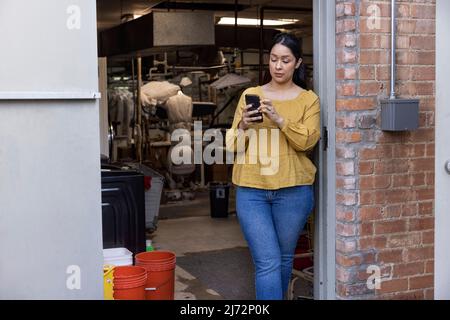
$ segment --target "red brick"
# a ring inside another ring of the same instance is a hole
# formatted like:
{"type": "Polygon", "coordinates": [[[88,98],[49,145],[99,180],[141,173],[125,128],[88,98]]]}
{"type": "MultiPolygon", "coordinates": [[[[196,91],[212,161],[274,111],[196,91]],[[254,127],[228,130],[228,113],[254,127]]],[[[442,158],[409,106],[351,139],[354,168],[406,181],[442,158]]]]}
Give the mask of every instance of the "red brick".
{"type": "Polygon", "coordinates": [[[430,171],[434,171],[435,166],[435,162],[433,158],[426,158],[422,159],[411,159],[410,162],[410,172],[419,172],[430,171]]]}
{"type": "Polygon", "coordinates": [[[363,64],[388,64],[390,60],[390,54],[388,54],[385,50],[379,51],[381,50],[366,50],[362,49],[360,53],[360,63],[363,64]]]}
{"type": "Polygon", "coordinates": [[[429,274],[430,273],[434,273],[434,260],[429,261],[425,262],[425,273],[429,274]]]}
{"type": "Polygon", "coordinates": [[[345,162],[337,162],[336,165],[336,172],[338,176],[349,176],[354,175],[355,170],[354,169],[354,162],[352,161],[347,161],[345,162]]]}
{"type": "Polygon", "coordinates": [[[386,247],[387,240],[386,236],[375,236],[371,237],[359,238],[359,250],[364,250],[377,249],[375,250],[387,248],[386,247]]]}
{"type": "Polygon", "coordinates": [[[345,68],[338,68],[336,71],[336,79],[339,80],[356,80],[357,77],[356,68],[351,68],[347,67],[345,68]]]}
{"type": "Polygon", "coordinates": [[[434,218],[432,217],[427,217],[425,218],[411,218],[409,224],[409,230],[412,231],[421,231],[434,229],[434,218]]]}
{"type": "Polygon", "coordinates": [[[399,94],[402,96],[409,96],[413,97],[417,96],[432,95],[434,94],[434,85],[433,83],[425,82],[402,82],[404,83],[400,83],[398,90],[399,90],[399,94]]]}
{"type": "Polygon", "coordinates": [[[348,206],[351,206],[357,204],[357,195],[356,193],[348,192],[343,192],[336,194],[336,200],[337,204],[348,206]]]}
{"type": "Polygon", "coordinates": [[[337,159],[351,159],[355,158],[356,154],[354,150],[350,147],[345,145],[338,147],[336,147],[336,155],[337,159]]]}
{"type": "MultiPolygon", "coordinates": [[[[381,81],[389,81],[391,76],[391,70],[390,66],[377,66],[376,69],[376,80],[381,81]]],[[[398,66],[396,69],[396,79],[399,80],[410,80],[410,70],[411,70],[410,66],[398,66]]],[[[387,87],[390,91],[390,86],[386,86],[387,87]]]]}
{"type": "Polygon", "coordinates": [[[414,275],[423,274],[425,269],[425,265],[424,262],[412,262],[414,263],[398,264],[394,266],[393,277],[398,278],[400,278],[414,275]]]}
{"type": "Polygon", "coordinates": [[[402,210],[401,208],[402,213],[401,215],[402,217],[406,217],[417,216],[418,212],[418,207],[417,203],[414,203],[410,204],[402,204],[402,210]]]}
{"type": "Polygon", "coordinates": [[[435,36],[431,36],[427,35],[429,36],[411,36],[410,41],[410,47],[411,49],[430,50],[435,50],[435,36]]]}
{"type": "Polygon", "coordinates": [[[402,214],[402,206],[399,204],[395,205],[387,205],[384,209],[384,215],[386,219],[397,218],[399,218],[402,214]]]}
{"type": "Polygon", "coordinates": [[[370,148],[360,149],[359,154],[360,161],[361,160],[375,160],[379,159],[392,158],[393,152],[393,147],[390,145],[379,145],[374,148],[370,148]]]}
{"type": "Polygon", "coordinates": [[[369,34],[364,34],[360,35],[360,40],[359,44],[361,49],[386,49],[390,48],[390,37],[389,35],[369,34]]]}
{"type": "Polygon", "coordinates": [[[364,206],[359,209],[359,213],[360,219],[364,221],[368,221],[379,220],[383,218],[381,207],[378,206],[374,207],[368,207],[364,206]]]}
{"type": "Polygon", "coordinates": [[[340,130],[338,130],[336,134],[336,143],[357,143],[361,141],[361,132],[357,131],[351,132],[340,130]]]}
{"type": "Polygon", "coordinates": [[[386,281],[382,281],[380,290],[377,290],[377,292],[382,293],[386,293],[397,292],[406,291],[408,288],[408,279],[393,279],[395,280],[386,281]]]}
{"type": "Polygon", "coordinates": [[[360,95],[363,96],[369,96],[382,94],[383,92],[387,92],[387,83],[379,82],[365,82],[365,81],[360,83],[360,95]]]}
{"type": "Polygon", "coordinates": [[[354,252],[356,249],[356,245],[357,245],[355,240],[345,239],[347,240],[336,239],[336,249],[338,252],[349,253],[354,252]]]}
{"type": "Polygon", "coordinates": [[[405,220],[389,220],[391,221],[375,222],[375,233],[379,235],[384,234],[389,234],[405,232],[407,231],[407,224],[405,220]]]}
{"type": "Polygon", "coordinates": [[[338,96],[354,96],[356,93],[356,84],[354,83],[346,83],[348,84],[337,85],[336,87],[338,96]]]}
{"type": "Polygon", "coordinates": [[[339,50],[338,48],[337,53],[337,63],[340,64],[356,63],[357,61],[357,52],[355,49],[349,50],[350,49],[344,50],[339,50]]]}
{"type": "Polygon", "coordinates": [[[371,110],[375,109],[377,104],[375,98],[370,98],[361,97],[357,98],[347,99],[345,100],[341,99],[337,99],[336,105],[337,111],[348,111],[367,110],[371,110]]]}
{"type": "Polygon", "coordinates": [[[361,190],[360,193],[360,205],[370,205],[383,204],[385,203],[386,195],[386,191],[384,190],[374,190],[376,191],[370,190],[361,190]]]}
{"type": "Polygon", "coordinates": [[[420,245],[421,241],[421,237],[420,233],[410,233],[406,234],[398,235],[393,235],[389,237],[387,244],[387,246],[392,248],[405,247],[409,247],[413,246],[420,245]]]}
{"type": "Polygon", "coordinates": [[[427,300],[435,300],[434,293],[434,289],[429,289],[425,290],[425,295],[424,299],[427,300]]]}
{"type": "Polygon", "coordinates": [[[356,234],[356,230],[357,228],[355,224],[346,224],[338,222],[336,224],[336,231],[337,235],[344,236],[355,236],[356,234]]]}
{"type": "Polygon", "coordinates": [[[361,66],[359,70],[359,79],[362,80],[375,80],[375,67],[373,66],[361,66]]]}
{"type": "Polygon", "coordinates": [[[355,47],[356,43],[356,35],[354,34],[341,34],[336,36],[336,44],[337,48],[350,48],[355,47]]]}
{"type": "Polygon", "coordinates": [[[343,222],[353,222],[355,219],[355,213],[351,210],[345,209],[342,207],[338,206],[336,209],[336,220],[343,222]]]}
{"type": "Polygon", "coordinates": [[[360,189],[363,190],[367,190],[384,189],[388,188],[391,184],[391,177],[389,176],[380,176],[376,175],[378,176],[361,177],[360,180],[360,189]]]}
{"type": "Polygon", "coordinates": [[[375,174],[397,174],[404,173],[408,172],[409,168],[408,162],[407,161],[403,161],[391,160],[387,159],[389,160],[381,160],[380,162],[376,162],[375,165],[375,174]]]}
{"type": "Polygon", "coordinates": [[[363,262],[361,255],[344,255],[340,253],[336,253],[336,261],[338,265],[345,267],[349,267],[359,265],[363,262]]]}
{"type": "Polygon", "coordinates": [[[432,288],[434,284],[434,276],[428,275],[424,276],[413,277],[409,278],[409,289],[412,290],[417,289],[432,288]]]}
{"type": "Polygon", "coordinates": [[[403,249],[390,249],[386,250],[381,250],[378,254],[378,259],[379,263],[399,263],[403,262],[403,249]]]}
{"type": "Polygon", "coordinates": [[[408,262],[415,261],[420,261],[432,259],[434,258],[434,248],[432,247],[426,246],[428,247],[413,248],[409,248],[408,247],[406,256],[408,262]]]}
{"type": "Polygon", "coordinates": [[[359,226],[359,236],[361,237],[372,236],[373,234],[373,225],[375,225],[371,222],[362,222],[359,226]]]}
{"type": "Polygon", "coordinates": [[[435,238],[435,232],[434,230],[432,231],[426,231],[422,233],[422,244],[425,245],[434,244],[435,238]]]}
{"type": "Polygon", "coordinates": [[[343,19],[345,20],[340,20],[336,22],[336,33],[339,33],[352,31],[356,30],[356,21],[353,19],[343,19]]]}
{"type": "Polygon", "coordinates": [[[420,189],[415,191],[415,199],[418,201],[429,200],[433,200],[435,195],[434,188],[429,188],[427,189],[420,189]]]}
{"type": "Polygon", "coordinates": [[[419,215],[424,216],[428,215],[432,215],[433,213],[433,202],[421,202],[417,205],[419,205],[418,211],[419,215]]]}
{"type": "Polygon", "coordinates": [[[360,162],[359,163],[359,174],[362,175],[366,175],[373,174],[374,170],[374,162],[370,161],[362,161],[360,162]]]}
{"type": "MultiPolygon", "coordinates": [[[[412,4],[411,7],[411,16],[412,18],[431,19],[435,19],[436,14],[435,16],[436,11],[435,6],[432,6],[427,4],[423,5],[419,4],[420,5],[412,4]]],[[[432,25],[432,21],[428,21],[429,24],[432,25]]]]}

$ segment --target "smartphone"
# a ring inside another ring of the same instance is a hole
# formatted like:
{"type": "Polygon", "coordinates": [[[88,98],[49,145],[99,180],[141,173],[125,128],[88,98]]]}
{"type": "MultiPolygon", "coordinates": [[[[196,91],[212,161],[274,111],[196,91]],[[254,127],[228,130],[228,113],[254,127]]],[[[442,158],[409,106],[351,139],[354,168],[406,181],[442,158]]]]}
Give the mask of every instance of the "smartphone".
{"type": "MultiPolygon", "coordinates": [[[[252,111],[253,111],[259,108],[260,106],[260,97],[257,95],[251,94],[247,94],[246,93],[245,98],[246,105],[252,105],[251,109],[250,107],[249,110],[252,111]]],[[[262,112],[260,112],[256,114],[252,117],[262,117],[260,118],[262,119],[258,120],[254,122],[259,123],[263,122],[263,116],[262,112]]]]}

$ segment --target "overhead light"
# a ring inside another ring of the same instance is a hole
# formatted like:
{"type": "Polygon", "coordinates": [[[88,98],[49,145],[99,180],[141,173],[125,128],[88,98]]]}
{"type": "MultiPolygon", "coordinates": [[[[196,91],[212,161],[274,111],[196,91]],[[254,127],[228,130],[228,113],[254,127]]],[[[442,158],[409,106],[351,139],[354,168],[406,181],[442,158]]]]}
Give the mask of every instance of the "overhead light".
{"type": "Polygon", "coordinates": [[[135,14],[133,15],[134,19],[138,19],[138,18],[142,17],[142,14],[135,14]]]}
{"type": "MultiPolygon", "coordinates": [[[[280,19],[276,20],[264,19],[263,24],[267,26],[276,26],[292,24],[297,22],[300,20],[294,19],[280,19]]],[[[238,18],[237,20],[237,24],[243,26],[259,26],[260,24],[260,19],[244,18],[238,18]]],[[[235,25],[235,18],[233,17],[222,17],[218,23],[220,25],[235,25]]]]}

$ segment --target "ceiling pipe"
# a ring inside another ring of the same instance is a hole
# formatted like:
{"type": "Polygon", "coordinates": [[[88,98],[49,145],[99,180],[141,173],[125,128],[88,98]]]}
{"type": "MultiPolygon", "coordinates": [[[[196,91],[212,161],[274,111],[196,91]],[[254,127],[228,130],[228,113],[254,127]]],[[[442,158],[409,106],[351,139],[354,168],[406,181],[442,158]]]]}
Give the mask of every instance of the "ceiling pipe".
{"type": "Polygon", "coordinates": [[[395,0],[391,0],[391,88],[390,99],[396,99],[395,89],[396,71],[396,2],[395,0]]]}

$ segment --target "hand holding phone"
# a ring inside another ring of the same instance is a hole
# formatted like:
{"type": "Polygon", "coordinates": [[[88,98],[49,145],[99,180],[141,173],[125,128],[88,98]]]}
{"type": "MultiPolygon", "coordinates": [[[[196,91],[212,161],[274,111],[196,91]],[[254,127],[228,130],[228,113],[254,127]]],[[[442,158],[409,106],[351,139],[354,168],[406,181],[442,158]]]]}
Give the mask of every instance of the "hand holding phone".
{"type": "MultiPolygon", "coordinates": [[[[253,112],[259,109],[260,105],[260,98],[258,95],[252,94],[246,94],[245,97],[246,106],[251,105],[253,106],[247,109],[249,112],[253,112]]],[[[263,122],[263,116],[262,112],[256,112],[258,113],[253,113],[250,118],[257,118],[254,120],[250,120],[253,122],[259,123],[263,122]]]]}

